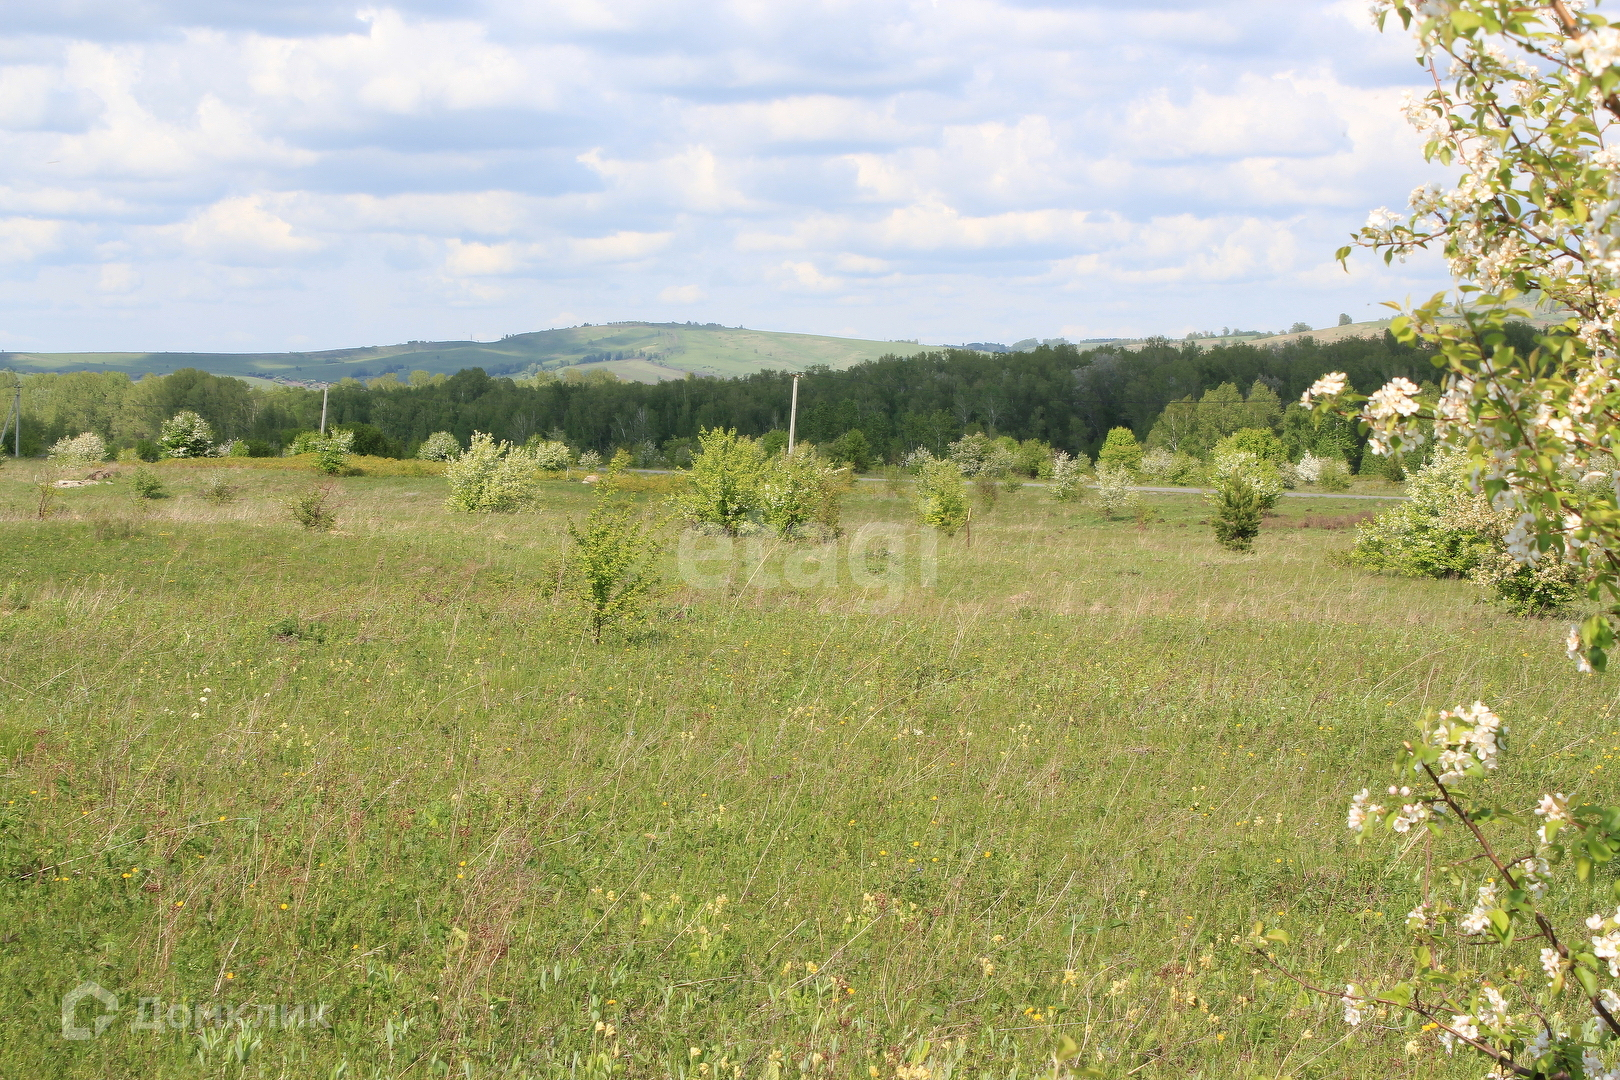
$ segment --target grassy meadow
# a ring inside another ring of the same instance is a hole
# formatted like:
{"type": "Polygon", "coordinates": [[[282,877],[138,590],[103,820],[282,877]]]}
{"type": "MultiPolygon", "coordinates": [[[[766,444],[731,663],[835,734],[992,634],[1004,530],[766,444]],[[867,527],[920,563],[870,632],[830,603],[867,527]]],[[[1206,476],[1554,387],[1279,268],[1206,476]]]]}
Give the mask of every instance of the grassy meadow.
{"type": "Polygon", "coordinates": [[[1291,933],[1285,961],[1329,987],[1393,966],[1426,861],[1423,846],[1353,845],[1343,819],[1351,792],[1387,782],[1393,749],[1423,710],[1485,698],[1513,728],[1500,786],[1513,799],[1547,787],[1612,799],[1614,683],[1577,675],[1562,655],[1563,622],[1515,619],[1482,604],[1467,583],[1375,577],[1336,566],[1366,501],[1285,499],[1249,557],[1216,547],[1196,496],[1150,496],[1150,520],[1112,520],[1028,488],[975,511],[972,538],[940,539],[933,564],[900,495],[866,484],[845,499],[847,538],[836,558],[758,544],[674,548],[653,619],[599,648],[589,645],[561,582],[567,520],[587,512],[588,488],[550,481],[536,509],[511,516],[451,517],[438,476],[364,476],[341,479],[337,532],[300,530],[282,504],[313,479],[290,470],[230,469],[239,496],[220,505],[197,496],[211,469],[156,467],[172,497],[137,505],[127,481],[61,491],[55,516],[40,521],[30,465],[0,471],[0,1077],[365,1077],[989,1078],[1049,1076],[1062,1037],[1082,1051],[1063,1068],[1145,1078],[1480,1076],[1480,1060],[1446,1057],[1386,1016],[1351,1034],[1334,1003],[1303,994],[1243,943],[1258,918],[1291,933]],[[90,1039],[62,1038],[61,995],[88,979],[120,995],[114,1023],[90,1039]],[[869,522],[898,523],[854,555],[847,550],[869,522]]]}

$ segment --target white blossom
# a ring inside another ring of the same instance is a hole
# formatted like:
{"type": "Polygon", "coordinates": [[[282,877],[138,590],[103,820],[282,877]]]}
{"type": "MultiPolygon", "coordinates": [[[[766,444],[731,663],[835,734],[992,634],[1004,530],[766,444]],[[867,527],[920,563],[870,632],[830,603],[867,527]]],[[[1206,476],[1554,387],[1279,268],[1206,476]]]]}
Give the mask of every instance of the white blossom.
{"type": "Polygon", "coordinates": [[[1333,372],[1318,378],[1304,393],[1301,398],[1301,404],[1309,409],[1315,400],[1336,398],[1344,392],[1347,384],[1347,375],[1343,372],[1333,372]]]}
{"type": "Polygon", "coordinates": [[[1353,1027],[1358,1026],[1362,1023],[1365,1017],[1364,1011],[1366,1002],[1359,987],[1355,983],[1346,984],[1345,992],[1341,999],[1345,1023],[1353,1027]]]}

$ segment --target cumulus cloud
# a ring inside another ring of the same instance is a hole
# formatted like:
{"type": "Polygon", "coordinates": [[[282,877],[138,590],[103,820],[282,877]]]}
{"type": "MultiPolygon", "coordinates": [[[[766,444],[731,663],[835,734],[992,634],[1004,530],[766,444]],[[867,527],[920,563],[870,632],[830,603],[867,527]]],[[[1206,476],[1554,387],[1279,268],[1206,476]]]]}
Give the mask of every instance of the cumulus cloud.
{"type": "Polygon", "coordinates": [[[534,329],[537,310],[595,322],[648,316],[648,298],[721,322],[842,333],[856,317],[865,336],[969,341],[1313,321],[1443,283],[1434,261],[1329,273],[1327,256],[1375,205],[1395,205],[1431,174],[1397,115],[1400,90],[1418,81],[1404,38],[1373,33],[1358,2],[1151,0],[1125,10],[1090,0],[822,0],[796,5],[750,0],[400,0],[375,4],[85,0],[75,5],[34,5],[0,32],[0,149],[9,167],[0,195],[1,331],[36,348],[296,348],[467,334],[467,308],[493,333],[534,329]]]}

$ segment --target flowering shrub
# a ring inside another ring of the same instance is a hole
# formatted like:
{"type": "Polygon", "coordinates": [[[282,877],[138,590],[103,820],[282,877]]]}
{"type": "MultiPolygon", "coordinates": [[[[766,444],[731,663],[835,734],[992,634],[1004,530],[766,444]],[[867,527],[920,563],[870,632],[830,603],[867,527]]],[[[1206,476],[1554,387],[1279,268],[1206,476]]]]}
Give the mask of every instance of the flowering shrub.
{"type": "Polygon", "coordinates": [[[101,436],[92,432],[86,432],[74,437],[64,437],[52,446],[48,452],[48,458],[55,463],[73,467],[87,467],[102,462],[107,457],[107,447],[101,436]]]}
{"type": "Polygon", "coordinates": [[[534,462],[536,468],[546,471],[556,472],[568,469],[572,462],[572,452],[565,442],[551,440],[533,439],[525,446],[524,451],[534,462]]]}
{"type": "Polygon", "coordinates": [[[511,444],[504,441],[498,443],[488,434],[475,431],[467,450],[444,468],[450,492],[445,504],[452,511],[469,513],[514,512],[526,506],[533,497],[533,461],[526,455],[513,451],[511,444]]]}
{"type": "Polygon", "coordinates": [[[1162,447],[1157,447],[1146,451],[1139,470],[1142,476],[1155,482],[1179,486],[1198,483],[1203,468],[1202,463],[1190,454],[1178,451],[1172,452],[1162,447]]]}
{"type": "MultiPolygon", "coordinates": [[[[1423,900],[1405,917],[1414,960],[1402,977],[1383,985],[1353,981],[1338,993],[1346,1023],[1359,1027],[1376,1011],[1412,1014],[1447,1053],[1469,1048],[1492,1061],[1492,1077],[1584,1077],[1588,1080],[1618,1080],[1620,1069],[1612,1061],[1612,1045],[1620,1030],[1620,915],[1600,908],[1584,919],[1585,930],[1563,925],[1554,909],[1580,902],[1573,897],[1554,905],[1554,888],[1578,883],[1586,894],[1595,869],[1620,849],[1620,807],[1573,805],[1564,793],[1543,793],[1534,807],[1496,807],[1481,802],[1473,790],[1499,768],[1508,726],[1486,704],[1445,710],[1419,726],[1420,738],[1406,744],[1395,764],[1401,781],[1379,796],[1366,787],[1351,799],[1346,822],[1359,841],[1377,826],[1401,836],[1424,830],[1439,874],[1426,874],[1423,900]],[[1537,826],[1524,841],[1526,822],[1537,826]],[[1452,885],[1428,885],[1439,878],[1452,885]]],[[[1260,926],[1254,937],[1264,953],[1287,936],[1260,926]]]]}
{"type": "Polygon", "coordinates": [[[1573,603],[1580,595],[1580,569],[1572,560],[1550,556],[1527,564],[1508,550],[1506,537],[1513,525],[1513,515],[1492,508],[1484,495],[1472,490],[1470,461],[1459,452],[1442,452],[1411,477],[1408,500],[1357,526],[1357,538],[1348,558],[1352,566],[1413,576],[1467,577],[1517,614],[1545,613],[1573,603]]]}
{"type": "Polygon", "coordinates": [[[158,444],[167,455],[176,458],[208,456],[213,447],[213,433],[210,425],[194,411],[186,410],[178,413],[172,418],[161,423],[158,444]]]}
{"type": "Polygon", "coordinates": [[[462,449],[458,439],[451,431],[432,432],[419,446],[417,453],[418,459],[438,461],[451,461],[460,456],[462,449]]]}
{"type": "Polygon", "coordinates": [[[1099,457],[1093,496],[1099,507],[1107,517],[1115,517],[1121,513],[1134,514],[1141,502],[1140,494],[1132,489],[1135,477],[1130,469],[1121,465],[1104,463],[1099,457]]]}
{"type": "Polygon", "coordinates": [[[316,457],[316,466],[319,471],[327,475],[336,475],[343,471],[353,447],[355,437],[353,430],[333,429],[328,434],[313,441],[312,450],[316,457]]]}
{"type": "Polygon", "coordinates": [[[578,465],[587,471],[600,469],[603,464],[602,454],[593,449],[588,449],[579,454],[578,465]]]}
{"type": "Polygon", "coordinates": [[[1401,454],[1431,439],[1468,454],[1472,483],[1513,522],[1504,537],[1507,552],[1525,566],[1568,557],[1592,598],[1607,596],[1613,605],[1582,622],[1570,652],[1581,668],[1603,668],[1620,624],[1620,513],[1608,451],[1620,413],[1620,381],[1615,380],[1616,322],[1620,315],[1620,148],[1604,145],[1604,134],[1620,117],[1620,33],[1599,14],[1566,2],[1507,4],[1486,0],[1413,3],[1380,0],[1372,6],[1381,27],[1392,13],[1415,34],[1421,62],[1450,61],[1443,82],[1436,62],[1434,89],[1406,106],[1407,119],[1425,136],[1427,157],[1460,166],[1461,178],[1451,191],[1430,184],[1412,192],[1408,213],[1374,210],[1355,243],[1383,252],[1386,261],[1432,245],[1440,247],[1468,302],[1448,310],[1443,294],[1392,321],[1391,332],[1401,341],[1432,347],[1443,379],[1437,399],[1421,401],[1417,385],[1398,377],[1367,397],[1350,393],[1344,373],[1327,374],[1306,391],[1301,404],[1325,410],[1357,407],[1374,455],[1401,454]],[[1508,320],[1527,317],[1517,298],[1529,294],[1568,317],[1526,354],[1507,343],[1508,320]]]}
{"type": "Polygon", "coordinates": [[[1294,466],[1295,475],[1299,483],[1321,487],[1328,491],[1346,491],[1350,486],[1350,474],[1343,459],[1335,455],[1318,456],[1307,451],[1294,466]]]}
{"type": "Polygon", "coordinates": [[[1083,479],[1089,463],[1083,454],[1078,457],[1072,457],[1065,451],[1057,451],[1052,458],[1051,491],[1054,498],[1060,501],[1069,501],[1082,491],[1083,479]]]}
{"type": "Polygon", "coordinates": [[[1371,570],[1389,571],[1410,576],[1467,576],[1493,549],[1511,521],[1510,516],[1492,509],[1486,497],[1474,491],[1470,481],[1470,463],[1462,453],[1442,454],[1414,474],[1408,485],[1408,500],[1357,527],[1357,539],[1349,557],[1352,565],[1371,570]]]}
{"type": "Polygon", "coordinates": [[[837,536],[839,529],[842,484],[839,471],[817,455],[796,450],[794,455],[779,455],[769,460],[762,472],[758,499],[763,521],[783,537],[796,537],[814,534],[821,537],[837,536]]]}
{"type": "Polygon", "coordinates": [[[981,433],[971,433],[950,444],[947,449],[947,457],[956,464],[964,477],[973,478],[981,477],[1002,478],[1012,473],[1019,463],[1015,451],[1009,449],[999,441],[981,433]]]}
{"type": "Polygon", "coordinates": [[[926,448],[919,446],[905,454],[902,458],[900,463],[902,468],[908,471],[915,472],[938,459],[926,448]]]}

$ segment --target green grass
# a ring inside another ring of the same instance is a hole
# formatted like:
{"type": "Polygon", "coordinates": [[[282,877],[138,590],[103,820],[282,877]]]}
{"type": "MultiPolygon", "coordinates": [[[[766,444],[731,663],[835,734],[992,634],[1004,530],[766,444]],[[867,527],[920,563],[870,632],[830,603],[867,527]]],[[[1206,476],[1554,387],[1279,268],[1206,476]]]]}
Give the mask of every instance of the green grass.
{"type": "Polygon", "coordinates": [[[907,342],[889,342],[741,329],[624,323],[608,325],[575,327],[515,335],[497,342],[429,342],[300,353],[5,353],[4,364],[24,373],[59,371],[98,370],[162,374],[190,366],[217,374],[257,378],[280,377],[308,381],[333,381],[363,369],[375,375],[383,368],[403,364],[406,369],[450,374],[468,367],[481,367],[493,373],[521,372],[534,364],[552,370],[578,365],[585,357],[605,353],[638,354],[625,359],[585,364],[582,369],[605,368],[626,379],[647,382],[684,377],[685,373],[731,377],[767,370],[799,370],[816,364],[841,369],[891,353],[909,355],[923,348],[907,342]]]}
{"type": "MultiPolygon", "coordinates": [[[[590,647],[558,582],[565,520],[585,514],[587,489],[553,481],[534,512],[474,519],[448,516],[439,477],[346,477],[336,533],[302,532],[281,505],[314,478],[286,471],[232,471],[242,497],[217,507],[196,496],[209,470],[159,470],[175,497],[136,508],[126,484],[61,491],[59,515],[39,521],[26,465],[0,472],[0,941],[0,1076],[874,1077],[1051,1075],[1050,1050],[1066,1034],[1110,1077],[1479,1076],[1480,1062],[1401,1050],[1408,1032],[1346,1034],[1334,1003],[1304,997],[1241,944],[1260,917],[1293,933],[1287,958],[1332,986],[1388,968],[1415,890],[1413,856],[1349,841],[1342,818],[1349,793],[1386,777],[1391,750],[1422,710],[1485,697],[1517,728],[1502,785],[1517,798],[1544,784],[1605,798],[1613,685],[1576,675],[1561,655],[1561,624],[1513,619],[1481,604],[1466,583],[1375,578],[1333,565],[1364,502],[1286,499],[1247,558],[1217,548],[1196,497],[1150,497],[1151,521],[1111,521],[1027,489],[975,510],[972,540],[941,541],[935,585],[919,586],[918,539],[910,527],[856,559],[857,571],[906,588],[787,587],[780,577],[815,575],[803,555],[743,542],[730,586],[668,589],[653,620],[605,648],[590,647]],[[135,1032],[127,1025],[139,997],[251,1007],[326,1003],[330,1029],[135,1032]],[[107,1033],[80,1043],[61,1039],[60,995],[87,978],[120,994],[124,1007],[107,1033]]],[[[847,499],[846,526],[907,521],[904,501],[868,484],[847,499]]]]}

